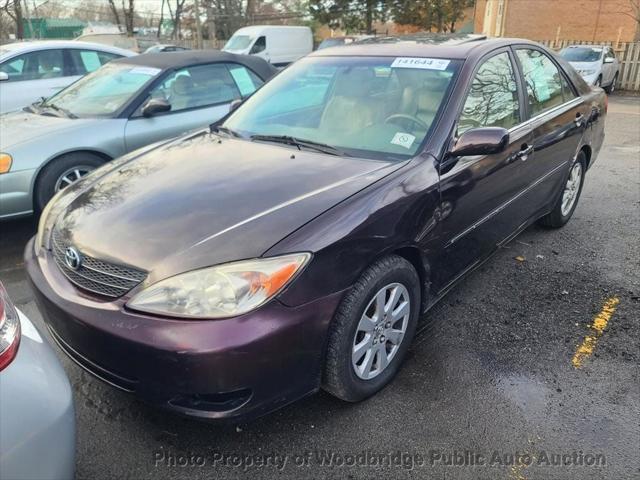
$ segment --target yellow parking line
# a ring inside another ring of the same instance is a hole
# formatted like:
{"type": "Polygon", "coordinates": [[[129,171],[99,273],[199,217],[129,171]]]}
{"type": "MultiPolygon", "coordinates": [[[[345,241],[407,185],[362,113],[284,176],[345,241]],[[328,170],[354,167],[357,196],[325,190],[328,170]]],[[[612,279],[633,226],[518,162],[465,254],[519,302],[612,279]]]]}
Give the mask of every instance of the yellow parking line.
{"type": "Polygon", "coordinates": [[[591,334],[586,336],[581,344],[577,349],[572,359],[572,363],[575,368],[580,368],[585,360],[592,354],[595,348],[597,340],[602,334],[615,311],[619,302],[619,298],[614,296],[608,299],[604,304],[601,311],[599,313],[594,319],[589,328],[594,332],[591,334]]]}

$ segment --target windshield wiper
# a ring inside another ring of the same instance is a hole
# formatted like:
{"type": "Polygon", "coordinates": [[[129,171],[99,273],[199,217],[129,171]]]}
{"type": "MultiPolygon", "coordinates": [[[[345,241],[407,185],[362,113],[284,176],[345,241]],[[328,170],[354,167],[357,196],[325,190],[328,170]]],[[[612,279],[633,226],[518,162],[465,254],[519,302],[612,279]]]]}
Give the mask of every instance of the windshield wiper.
{"type": "Polygon", "coordinates": [[[213,126],[212,125],[211,130],[217,133],[220,132],[225,133],[231,136],[238,138],[243,138],[241,134],[234,130],[227,127],[221,126],[213,126]]]}
{"type": "Polygon", "coordinates": [[[40,106],[40,107],[45,108],[49,108],[62,113],[68,117],[72,119],[79,118],[74,114],[68,110],[52,103],[45,103],[43,102],[40,106]]]}
{"type": "Polygon", "coordinates": [[[251,140],[274,142],[281,143],[294,146],[301,150],[302,147],[312,149],[324,153],[339,156],[350,156],[349,154],[331,145],[286,135],[252,135],[251,140]]]}

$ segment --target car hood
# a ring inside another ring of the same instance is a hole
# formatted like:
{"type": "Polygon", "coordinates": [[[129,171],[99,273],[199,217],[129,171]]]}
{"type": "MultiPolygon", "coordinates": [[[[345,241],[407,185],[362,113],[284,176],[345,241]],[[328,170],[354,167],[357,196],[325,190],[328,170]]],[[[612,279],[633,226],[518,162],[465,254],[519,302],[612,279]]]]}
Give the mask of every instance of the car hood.
{"type": "Polygon", "coordinates": [[[598,61],[594,62],[569,62],[574,69],[579,70],[593,69],[596,70],[599,68],[600,63],[598,61]]]}
{"type": "Polygon", "coordinates": [[[35,140],[40,140],[45,136],[54,133],[58,134],[65,130],[79,127],[97,121],[96,119],[72,119],[46,115],[42,115],[21,111],[0,114],[0,150],[4,151],[9,148],[28,141],[35,140]]]}
{"type": "Polygon", "coordinates": [[[125,264],[151,272],[150,282],[181,272],[240,259],[258,257],[287,235],[341,201],[402,166],[406,162],[389,162],[328,155],[271,144],[227,138],[206,132],[165,145],[121,165],[84,186],[59,219],[57,229],[85,255],[120,264],[125,264]]]}

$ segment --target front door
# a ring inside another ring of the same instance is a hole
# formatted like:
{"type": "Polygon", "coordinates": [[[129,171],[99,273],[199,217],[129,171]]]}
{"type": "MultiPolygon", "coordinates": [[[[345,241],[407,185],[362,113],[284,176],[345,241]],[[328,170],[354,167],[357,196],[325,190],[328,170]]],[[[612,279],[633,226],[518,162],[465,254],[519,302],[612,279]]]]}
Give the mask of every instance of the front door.
{"type": "Polygon", "coordinates": [[[516,229],[524,221],[514,204],[519,195],[526,187],[526,180],[521,165],[531,157],[532,133],[530,127],[523,123],[523,114],[513,55],[508,49],[501,49],[482,60],[471,83],[457,126],[457,136],[470,129],[489,126],[502,127],[510,131],[509,145],[502,153],[483,156],[469,156],[444,161],[441,165],[440,182],[441,195],[440,226],[444,250],[431,267],[434,292],[442,292],[464,273],[492,253],[498,243],[516,229]]]}
{"type": "Polygon", "coordinates": [[[157,141],[177,136],[192,130],[202,128],[215,122],[228,113],[232,101],[249,95],[261,85],[262,81],[251,71],[239,64],[215,63],[184,68],[171,73],[151,89],[147,98],[163,98],[171,104],[171,111],[147,118],[142,115],[143,102],[127,123],[125,131],[125,139],[127,152],[157,141]]]}

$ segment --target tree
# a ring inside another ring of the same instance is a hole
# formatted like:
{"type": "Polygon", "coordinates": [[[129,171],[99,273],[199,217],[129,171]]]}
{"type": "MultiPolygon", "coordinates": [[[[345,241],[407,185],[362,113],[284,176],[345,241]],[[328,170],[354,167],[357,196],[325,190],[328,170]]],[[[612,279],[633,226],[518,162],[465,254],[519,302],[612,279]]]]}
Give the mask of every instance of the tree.
{"type": "Polygon", "coordinates": [[[167,4],[172,21],[173,25],[171,34],[171,38],[177,39],[181,38],[181,19],[184,11],[184,7],[186,0],[175,0],[175,9],[171,9],[171,1],[167,0],[167,4]]]}
{"type": "Polygon", "coordinates": [[[128,36],[134,36],[134,23],[135,13],[134,0],[128,0],[128,5],[129,6],[125,7],[125,0],[122,0],[122,9],[124,13],[125,26],[126,30],[128,36]]]}
{"type": "MultiPolygon", "coordinates": [[[[313,18],[334,28],[341,28],[347,31],[365,31],[368,33],[373,33],[373,21],[385,21],[386,19],[389,0],[311,0],[309,3],[309,11],[313,18]]],[[[406,3],[413,3],[407,0],[406,3]]]]}
{"type": "Polygon", "coordinates": [[[440,33],[454,33],[456,28],[456,22],[464,18],[464,10],[469,7],[473,6],[473,0],[395,0],[392,10],[392,14],[395,21],[400,24],[417,26],[427,31],[436,31],[440,33]]]}
{"type": "Polygon", "coordinates": [[[636,21],[638,30],[640,30],[640,0],[628,0],[628,5],[622,11],[616,12],[631,17],[636,21]]]}
{"type": "Polygon", "coordinates": [[[1,11],[5,12],[12,20],[15,25],[15,33],[16,39],[24,39],[24,27],[21,0],[4,0],[4,2],[0,8],[0,12],[1,11]]]}

